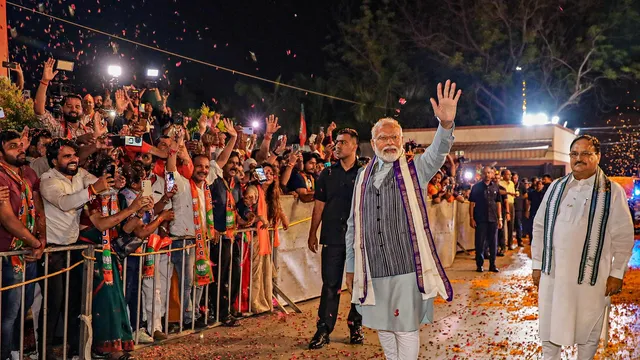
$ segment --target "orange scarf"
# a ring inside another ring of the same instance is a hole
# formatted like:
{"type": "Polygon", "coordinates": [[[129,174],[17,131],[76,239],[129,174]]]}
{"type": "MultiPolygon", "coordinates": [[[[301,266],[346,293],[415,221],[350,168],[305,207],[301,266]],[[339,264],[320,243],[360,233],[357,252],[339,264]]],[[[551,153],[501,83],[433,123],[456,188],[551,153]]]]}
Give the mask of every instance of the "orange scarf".
{"type": "Polygon", "coordinates": [[[195,281],[198,286],[205,286],[213,281],[213,275],[207,249],[205,242],[214,236],[213,211],[213,206],[211,193],[208,185],[205,184],[205,210],[206,224],[201,223],[200,209],[202,205],[200,203],[197,186],[191,178],[190,183],[193,207],[194,223],[196,243],[196,261],[194,266],[196,277],[195,281]]]}
{"type": "Polygon", "coordinates": [[[300,174],[303,178],[307,191],[314,191],[315,189],[315,180],[313,176],[310,176],[304,173],[304,171],[300,172],[300,174]]]}
{"type": "MultiPolygon", "coordinates": [[[[171,240],[169,237],[165,237],[161,238],[158,234],[151,234],[148,239],[148,242],[146,250],[147,253],[155,252],[171,244],[171,240]]],[[[144,278],[152,278],[155,273],[155,255],[145,255],[145,261],[143,270],[143,274],[144,278]]]]}
{"type": "Polygon", "coordinates": [[[226,209],[226,217],[225,224],[226,230],[225,234],[232,242],[234,238],[234,233],[237,228],[237,221],[236,223],[237,214],[235,201],[233,197],[232,190],[235,186],[235,182],[232,177],[230,185],[226,180],[222,179],[227,190],[226,209]]]}
{"type": "MultiPolygon", "coordinates": [[[[102,268],[104,281],[106,285],[113,285],[113,273],[111,251],[111,229],[106,229],[102,234],[102,260],[103,264],[102,268]]],[[[103,217],[107,217],[111,215],[115,215],[119,211],[117,197],[116,193],[100,196],[101,202],[101,212],[103,217]]]]}
{"type": "MultiPolygon", "coordinates": [[[[24,226],[33,234],[36,216],[34,203],[32,194],[32,190],[27,181],[14,171],[4,164],[0,162],[0,166],[10,178],[21,186],[21,205],[19,211],[18,216],[24,226]]],[[[10,257],[13,270],[18,275],[22,275],[24,268],[24,259],[23,255],[19,255],[10,257]]],[[[21,250],[24,244],[23,240],[14,236],[10,245],[10,251],[21,250]]]]}
{"type": "MultiPolygon", "coordinates": [[[[259,255],[266,255],[271,254],[271,246],[269,238],[269,229],[262,229],[262,221],[257,221],[257,230],[259,245],[259,255]]],[[[261,186],[257,186],[258,192],[257,215],[265,219],[269,218],[268,217],[268,212],[265,193],[261,186]]],[[[274,226],[274,242],[273,246],[278,247],[280,243],[279,241],[278,222],[276,219],[274,226]]]]}

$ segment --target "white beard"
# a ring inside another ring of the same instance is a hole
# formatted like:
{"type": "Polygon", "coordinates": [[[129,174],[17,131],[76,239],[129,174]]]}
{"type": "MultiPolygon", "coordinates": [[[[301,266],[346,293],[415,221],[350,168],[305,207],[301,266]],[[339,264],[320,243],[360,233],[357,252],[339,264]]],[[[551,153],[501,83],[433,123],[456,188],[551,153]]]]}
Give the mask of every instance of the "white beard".
{"type": "Polygon", "coordinates": [[[387,163],[392,163],[399,159],[400,157],[403,153],[400,148],[398,148],[394,146],[386,146],[381,152],[378,148],[374,147],[374,152],[376,156],[384,162],[387,163]],[[394,149],[397,151],[394,153],[386,153],[383,151],[387,149],[394,149]]]}

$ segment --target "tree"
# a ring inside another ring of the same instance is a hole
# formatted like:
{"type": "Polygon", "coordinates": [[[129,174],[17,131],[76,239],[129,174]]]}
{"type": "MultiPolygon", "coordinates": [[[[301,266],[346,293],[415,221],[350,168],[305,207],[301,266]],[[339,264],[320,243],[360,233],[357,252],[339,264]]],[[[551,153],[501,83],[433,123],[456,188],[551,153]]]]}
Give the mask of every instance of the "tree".
{"type": "Polygon", "coordinates": [[[477,106],[485,114],[488,124],[517,122],[522,112],[522,81],[526,84],[527,109],[537,108],[553,115],[561,115],[581,100],[584,95],[619,80],[640,78],[640,62],[633,56],[640,51],[637,38],[640,27],[640,2],[635,0],[438,0],[399,0],[406,25],[406,33],[418,47],[427,51],[431,58],[443,65],[466,74],[473,80],[473,96],[477,106]]]}
{"type": "Polygon", "coordinates": [[[12,84],[8,78],[4,77],[0,77],[0,107],[3,109],[4,117],[0,118],[0,129],[11,129],[19,131],[22,131],[25,126],[33,127],[36,123],[36,119],[33,102],[31,99],[24,99],[22,91],[12,84]]]}
{"type": "Polygon", "coordinates": [[[403,48],[395,20],[396,14],[391,8],[388,0],[382,0],[377,8],[373,6],[371,0],[364,0],[360,8],[360,15],[352,19],[347,15],[338,25],[338,31],[331,44],[324,48],[334,59],[328,65],[329,81],[336,93],[348,98],[352,98],[363,105],[353,105],[350,110],[357,121],[369,124],[384,116],[393,116],[403,83],[411,77],[411,71],[406,61],[408,53],[403,48]]]}

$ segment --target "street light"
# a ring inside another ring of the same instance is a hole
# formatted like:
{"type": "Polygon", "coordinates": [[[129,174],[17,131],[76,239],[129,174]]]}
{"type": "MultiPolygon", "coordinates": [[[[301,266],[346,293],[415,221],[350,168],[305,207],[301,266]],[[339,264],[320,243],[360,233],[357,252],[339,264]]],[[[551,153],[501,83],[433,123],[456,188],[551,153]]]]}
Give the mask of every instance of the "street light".
{"type": "Polygon", "coordinates": [[[554,124],[558,124],[560,119],[558,116],[553,116],[551,119],[551,123],[554,124]]]}
{"type": "Polygon", "coordinates": [[[108,68],[108,74],[113,77],[116,78],[120,77],[122,73],[122,69],[120,66],[116,65],[109,65],[108,68]]]}
{"type": "Polygon", "coordinates": [[[575,129],[574,133],[576,136],[579,135],[581,129],[580,128],[576,128],[576,131],[575,129]]]}
{"type": "Polygon", "coordinates": [[[521,71],[523,69],[519,66],[516,66],[515,70],[517,71],[521,71]]]}

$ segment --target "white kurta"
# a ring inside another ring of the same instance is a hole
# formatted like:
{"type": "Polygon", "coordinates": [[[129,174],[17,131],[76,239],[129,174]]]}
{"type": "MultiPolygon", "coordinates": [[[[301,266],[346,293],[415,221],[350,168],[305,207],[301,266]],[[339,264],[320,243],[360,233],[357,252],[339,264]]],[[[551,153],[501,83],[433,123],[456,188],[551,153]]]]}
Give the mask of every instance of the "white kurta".
{"type": "MultiPolygon", "coordinates": [[[[596,285],[590,286],[590,279],[585,278],[582,284],[578,284],[578,277],[581,259],[587,231],[592,192],[595,176],[579,181],[571,177],[562,196],[553,233],[553,249],[551,270],[549,275],[542,273],[539,290],[539,333],[541,341],[550,341],[558,345],[584,344],[600,317],[604,315],[606,285],[608,277],[623,278],[631,254],[634,242],[633,225],[626,199],[625,191],[619,184],[612,182],[612,193],[610,211],[606,228],[601,260],[596,285]]],[[[542,268],[544,217],[550,191],[547,191],[534,221],[533,238],[539,239],[532,244],[533,270],[542,268]]]]}

